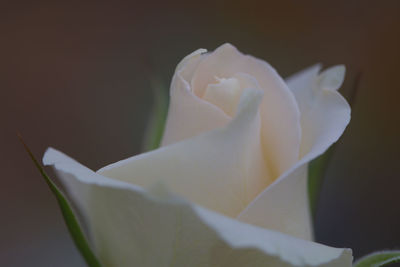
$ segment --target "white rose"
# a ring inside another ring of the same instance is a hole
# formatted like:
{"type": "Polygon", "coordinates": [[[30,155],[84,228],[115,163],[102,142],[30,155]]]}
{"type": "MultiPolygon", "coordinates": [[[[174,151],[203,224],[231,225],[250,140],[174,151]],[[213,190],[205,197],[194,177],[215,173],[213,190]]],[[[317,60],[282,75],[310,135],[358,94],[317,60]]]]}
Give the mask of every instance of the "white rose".
{"type": "Polygon", "coordinates": [[[171,84],[171,99],[167,123],[161,148],[110,165],[94,172],[54,149],[48,149],[43,160],[44,164],[53,166],[82,217],[95,252],[104,266],[234,266],[352,266],[351,250],[332,248],[312,242],[312,234],[307,189],[307,164],[322,153],[341,136],[350,118],[350,107],[337,90],[341,85],[344,77],[344,67],[337,66],[320,73],[320,66],[312,67],[284,81],[268,63],[239,52],[232,45],[226,44],[209,53],[201,49],[184,58],[177,68],[171,84]]]}

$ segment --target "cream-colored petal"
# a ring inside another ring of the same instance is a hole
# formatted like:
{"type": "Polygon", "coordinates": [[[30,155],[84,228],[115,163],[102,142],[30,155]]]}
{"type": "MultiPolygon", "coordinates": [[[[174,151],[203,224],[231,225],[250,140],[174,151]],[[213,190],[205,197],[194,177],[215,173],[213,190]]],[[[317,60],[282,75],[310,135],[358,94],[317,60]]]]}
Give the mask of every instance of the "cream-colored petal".
{"type": "MultiPolygon", "coordinates": [[[[172,81],[172,85],[173,83],[175,78],[178,76],[187,81],[191,80],[196,69],[200,61],[204,59],[204,57],[206,57],[207,50],[205,49],[197,49],[197,50],[188,55],[179,62],[175,70],[175,72],[172,81]]],[[[173,89],[173,85],[172,88],[170,89],[173,89]]]]}
{"type": "Polygon", "coordinates": [[[335,66],[328,69],[319,74],[320,66],[316,65],[305,70],[288,78],[287,83],[293,92],[299,104],[301,115],[302,137],[301,148],[300,153],[302,157],[311,153],[314,157],[321,154],[341,136],[350,119],[351,109],[347,102],[337,90],[341,85],[344,79],[345,71],[344,66],[335,66]]]}
{"type": "Polygon", "coordinates": [[[208,85],[218,82],[216,78],[227,78],[231,77],[237,73],[245,73],[255,78],[264,92],[264,97],[260,108],[261,112],[262,126],[262,137],[265,149],[266,156],[271,162],[270,166],[273,176],[276,178],[291,166],[298,160],[301,134],[299,112],[295,98],[285,83],[275,70],[267,63],[248,55],[241,54],[236,48],[229,44],[224,44],[211,53],[200,62],[195,71],[191,82],[194,93],[202,98],[208,85]]]}
{"type": "Polygon", "coordinates": [[[303,164],[284,174],[275,182],[257,196],[241,214],[237,218],[238,220],[265,228],[278,231],[301,239],[312,240],[313,236],[311,218],[310,219],[309,201],[307,191],[307,164],[303,164]]]}
{"type": "Polygon", "coordinates": [[[162,146],[174,143],[197,135],[203,132],[209,131],[224,126],[230,121],[230,117],[226,115],[223,111],[214,105],[197,97],[191,90],[189,82],[197,65],[206,57],[202,54],[207,50],[199,49],[183,59],[178,65],[171,83],[170,94],[170,102],[167,120],[162,141],[162,146]]]}
{"type": "Polygon", "coordinates": [[[168,193],[162,185],[147,192],[133,185],[104,177],[90,170],[58,151],[49,148],[43,159],[45,165],[52,165],[68,192],[70,202],[76,204],[80,213],[86,218],[85,227],[89,230],[95,252],[104,267],[110,266],[127,267],[135,266],[148,267],[165,267],[169,266],[180,267],[218,267],[287,267],[291,266],[350,267],[352,261],[351,250],[333,248],[242,223],[189,203],[168,193]]]}
{"type": "Polygon", "coordinates": [[[233,117],[236,111],[240,98],[242,91],[242,89],[238,80],[234,78],[222,78],[215,84],[209,84],[204,95],[203,99],[215,105],[220,108],[229,116],[233,117]]]}
{"type": "Polygon", "coordinates": [[[238,217],[242,221],[275,230],[305,239],[312,239],[312,234],[307,190],[308,162],[320,155],[341,136],[350,119],[350,107],[341,95],[336,91],[342,83],[344,74],[343,67],[335,67],[318,74],[320,67],[317,65],[287,80],[295,95],[301,111],[302,133],[301,159],[289,170],[280,177],[255,199],[238,217]]]}
{"type": "Polygon", "coordinates": [[[247,89],[243,92],[236,116],[227,126],[174,144],[109,165],[98,172],[102,175],[134,184],[147,188],[161,181],[175,193],[203,206],[226,215],[233,217],[237,216],[271,181],[264,159],[260,142],[260,120],[258,112],[258,106],[262,99],[262,92],[254,89],[247,89]]]}

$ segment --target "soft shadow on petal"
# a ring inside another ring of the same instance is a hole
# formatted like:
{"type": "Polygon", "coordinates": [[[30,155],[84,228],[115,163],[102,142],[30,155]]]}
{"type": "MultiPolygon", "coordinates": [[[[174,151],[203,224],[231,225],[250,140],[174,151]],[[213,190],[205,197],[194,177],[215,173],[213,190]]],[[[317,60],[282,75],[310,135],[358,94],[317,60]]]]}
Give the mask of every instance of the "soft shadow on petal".
{"type": "Polygon", "coordinates": [[[307,191],[307,165],[297,166],[283,175],[255,198],[237,218],[241,221],[265,228],[274,230],[300,238],[308,240],[312,240],[313,235],[309,207],[309,203],[307,191]]]}
{"type": "Polygon", "coordinates": [[[174,144],[115,163],[101,169],[99,173],[105,176],[134,184],[147,188],[159,182],[163,183],[173,192],[207,208],[235,218],[271,181],[266,165],[260,143],[260,119],[258,111],[258,107],[262,99],[262,91],[254,89],[245,89],[240,100],[237,114],[226,127],[220,128],[174,144]]]}
{"type": "Polygon", "coordinates": [[[229,44],[224,44],[211,53],[200,62],[194,73],[191,83],[193,92],[201,98],[206,90],[208,84],[212,84],[217,82],[217,78],[229,78],[233,76],[237,73],[245,73],[255,78],[264,92],[264,96],[263,101],[260,107],[260,113],[262,121],[262,138],[265,150],[265,154],[270,162],[270,167],[273,177],[277,178],[281,174],[295,163],[299,157],[299,150],[301,134],[300,123],[300,115],[296,101],[292,93],[277,72],[266,62],[258,59],[251,56],[242,54],[233,46],[229,44]]]}
{"type": "Polygon", "coordinates": [[[276,232],[245,224],[189,203],[172,195],[161,185],[152,188],[147,192],[133,185],[104,177],[90,170],[58,151],[49,148],[43,159],[45,165],[52,165],[69,193],[69,200],[73,202],[85,216],[86,227],[90,230],[95,250],[103,266],[115,266],[126,267],[131,266],[154,267],[172,266],[179,267],[189,266],[196,267],[204,266],[237,267],[251,266],[260,267],[316,266],[325,267],[350,267],[352,261],[351,250],[334,248],[295,238],[276,232]]]}
{"type": "Polygon", "coordinates": [[[242,221],[263,227],[275,230],[305,239],[312,239],[312,231],[307,190],[308,162],[325,152],[342,134],[350,119],[350,108],[345,99],[336,91],[342,83],[344,74],[343,67],[330,68],[318,75],[321,66],[316,65],[288,79],[288,85],[293,91],[299,104],[301,113],[302,133],[301,159],[289,170],[280,177],[255,199],[237,218],[242,221]]]}

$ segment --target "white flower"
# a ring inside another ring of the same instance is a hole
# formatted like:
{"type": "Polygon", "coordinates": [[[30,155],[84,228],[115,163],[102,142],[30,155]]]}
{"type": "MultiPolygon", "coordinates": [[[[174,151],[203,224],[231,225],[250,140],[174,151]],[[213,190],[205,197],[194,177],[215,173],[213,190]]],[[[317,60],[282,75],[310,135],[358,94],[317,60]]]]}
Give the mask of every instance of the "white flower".
{"type": "Polygon", "coordinates": [[[284,81],[268,63],[239,52],[231,45],[225,44],[210,54],[200,49],[186,57],[178,66],[172,81],[169,114],[161,148],[108,165],[95,173],[55,149],[48,149],[43,160],[44,164],[53,166],[82,217],[95,251],[104,266],[194,266],[325,266],[351,266],[352,258],[350,250],[333,248],[312,242],[312,236],[307,189],[307,166],[310,161],[322,153],[341,136],[350,118],[350,107],[337,90],[341,85],[344,77],[344,67],[339,66],[328,69],[321,73],[319,66],[312,67],[284,81]]]}

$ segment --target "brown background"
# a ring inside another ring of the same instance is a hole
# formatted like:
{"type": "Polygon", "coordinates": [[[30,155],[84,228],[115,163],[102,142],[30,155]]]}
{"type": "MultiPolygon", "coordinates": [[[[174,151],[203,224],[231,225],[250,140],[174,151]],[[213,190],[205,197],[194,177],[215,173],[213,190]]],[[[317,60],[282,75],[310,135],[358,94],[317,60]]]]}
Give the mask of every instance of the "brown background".
{"type": "Polygon", "coordinates": [[[334,246],[353,248],[356,257],[380,248],[400,248],[400,127],[399,96],[400,1],[286,1],[246,1],[182,3],[176,2],[87,3],[69,4],[35,1],[23,3],[3,1],[0,13],[0,117],[1,121],[0,158],[2,173],[0,195],[0,266],[85,266],[67,233],[55,200],[18,142],[14,132],[19,130],[39,158],[48,146],[56,147],[93,169],[140,152],[140,144],[151,103],[150,81],[156,77],[168,85],[175,66],[182,57],[200,47],[212,49],[225,42],[231,42],[243,51],[267,60],[284,76],[320,61],[327,66],[344,62],[348,70],[343,92],[350,89],[357,73],[363,72],[351,123],[340,141],[325,181],[316,221],[317,241],[334,246]]]}

